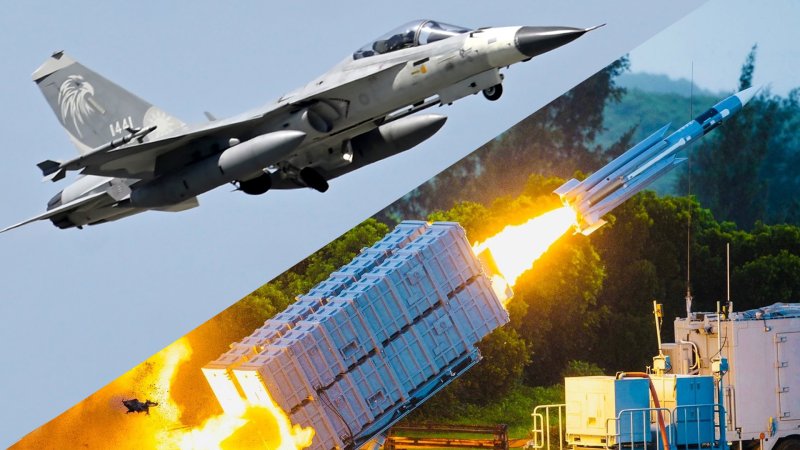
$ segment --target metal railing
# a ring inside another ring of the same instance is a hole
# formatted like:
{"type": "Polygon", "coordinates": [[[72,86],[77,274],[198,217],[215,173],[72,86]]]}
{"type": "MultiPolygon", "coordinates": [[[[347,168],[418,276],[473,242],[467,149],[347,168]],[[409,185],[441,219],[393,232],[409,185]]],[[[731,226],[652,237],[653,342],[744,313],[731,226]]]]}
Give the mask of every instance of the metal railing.
{"type": "Polygon", "coordinates": [[[566,442],[564,433],[565,427],[565,404],[558,404],[554,405],[542,405],[535,407],[534,411],[531,415],[533,420],[533,428],[531,432],[532,439],[527,443],[526,448],[536,449],[557,450],[564,450],[566,442]],[[555,426],[558,431],[558,437],[557,446],[553,446],[550,430],[555,426]]]}
{"type": "MultiPolygon", "coordinates": [[[[664,440],[659,429],[655,433],[651,433],[651,424],[655,423],[658,427],[658,421],[657,417],[660,413],[663,419],[665,429],[670,430],[672,422],[670,409],[663,408],[648,408],[626,409],[619,411],[616,418],[606,419],[606,446],[613,445],[619,450],[623,448],[639,448],[645,450],[653,449],[658,450],[670,447],[664,445],[664,440]]],[[[671,435],[667,432],[668,441],[671,435]]]]}
{"type": "Polygon", "coordinates": [[[679,406],[671,410],[667,408],[642,408],[621,410],[616,417],[607,419],[605,436],[594,436],[597,440],[585,440],[581,442],[579,436],[567,436],[565,427],[566,423],[566,413],[564,404],[537,406],[532,414],[533,428],[526,448],[534,450],[565,450],[570,447],[613,449],[668,450],[688,450],[692,449],[715,450],[727,450],[727,444],[719,441],[720,431],[719,416],[721,408],[720,404],[704,404],[679,406]],[[663,418],[666,437],[666,445],[658,424],[658,415],[659,411],[663,418]]]}
{"type": "Polygon", "coordinates": [[[720,404],[701,404],[695,405],[677,406],[672,412],[672,420],[675,425],[672,429],[671,446],[673,450],[705,447],[716,448],[726,447],[727,443],[719,443],[720,427],[718,420],[720,409],[720,404]]]}

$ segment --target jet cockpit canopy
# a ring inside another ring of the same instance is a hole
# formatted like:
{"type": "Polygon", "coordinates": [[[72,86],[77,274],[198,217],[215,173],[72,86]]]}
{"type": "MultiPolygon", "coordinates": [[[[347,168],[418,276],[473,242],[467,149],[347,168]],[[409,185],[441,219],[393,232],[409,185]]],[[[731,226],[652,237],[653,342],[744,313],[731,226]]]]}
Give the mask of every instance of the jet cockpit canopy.
{"type": "Polygon", "coordinates": [[[383,54],[406,48],[424,45],[453,36],[471,31],[467,28],[451,25],[436,21],[423,19],[407,23],[387,33],[358,49],[353,55],[353,59],[359,59],[379,54],[383,54]]]}

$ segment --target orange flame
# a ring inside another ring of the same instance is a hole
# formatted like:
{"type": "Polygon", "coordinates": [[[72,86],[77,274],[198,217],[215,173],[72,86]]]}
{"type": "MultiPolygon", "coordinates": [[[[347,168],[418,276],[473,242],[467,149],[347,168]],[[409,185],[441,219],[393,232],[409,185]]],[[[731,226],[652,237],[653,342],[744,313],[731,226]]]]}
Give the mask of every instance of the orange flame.
{"type": "Polygon", "coordinates": [[[239,406],[235,410],[211,417],[198,426],[187,426],[181,419],[184,406],[175,401],[170,394],[171,388],[181,382],[178,373],[179,368],[191,358],[192,348],[187,338],[183,337],[117,379],[96,394],[41,429],[43,433],[33,433],[18,443],[18,448],[74,448],[78,443],[87,448],[132,448],[181,449],[253,449],[298,450],[311,446],[314,429],[292,425],[288,416],[268,395],[256,405],[239,398],[239,406]],[[130,415],[119,412],[109,415],[107,404],[120,405],[119,392],[137,387],[146,387],[147,399],[158,403],[151,408],[148,416],[130,415]]]}
{"type": "Polygon", "coordinates": [[[200,426],[193,428],[168,432],[158,440],[164,443],[163,448],[174,448],[198,450],[237,449],[259,449],[292,450],[300,449],[310,446],[314,433],[312,428],[302,428],[296,425],[292,426],[287,415],[273,403],[269,405],[259,405],[247,404],[240,414],[226,413],[210,418],[200,426]]]}
{"type": "MultiPolygon", "coordinates": [[[[314,432],[313,428],[303,428],[297,425],[292,425],[288,416],[273,400],[267,391],[257,405],[246,401],[233,392],[227,404],[234,407],[221,414],[207,419],[201,426],[183,428],[179,427],[162,433],[158,436],[159,448],[174,448],[198,450],[235,449],[255,449],[298,450],[311,445],[314,432]]],[[[175,372],[165,365],[162,371],[162,377],[175,372]]],[[[169,401],[170,405],[174,405],[173,401],[169,401]]]]}
{"type": "Polygon", "coordinates": [[[521,225],[509,225],[500,232],[484,241],[473,246],[473,250],[477,256],[488,249],[490,251],[497,269],[502,277],[495,274],[492,278],[494,286],[498,286],[506,283],[512,287],[522,274],[533,267],[535,261],[561,236],[577,223],[577,213],[571,208],[566,206],[533,218],[521,225]]]}

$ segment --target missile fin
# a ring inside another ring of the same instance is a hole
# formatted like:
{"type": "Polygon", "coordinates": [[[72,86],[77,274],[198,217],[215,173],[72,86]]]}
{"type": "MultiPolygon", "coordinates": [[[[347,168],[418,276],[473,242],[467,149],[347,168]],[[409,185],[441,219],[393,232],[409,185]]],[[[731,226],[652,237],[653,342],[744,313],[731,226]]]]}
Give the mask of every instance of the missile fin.
{"type": "Polygon", "coordinates": [[[583,229],[579,232],[585,236],[588,236],[601,227],[607,223],[608,222],[602,219],[599,219],[588,227],[583,228],[583,229]]]}
{"type": "Polygon", "coordinates": [[[51,160],[47,160],[41,162],[36,165],[39,167],[43,174],[43,176],[47,176],[52,174],[58,171],[61,166],[61,162],[51,160]]]}
{"type": "Polygon", "coordinates": [[[55,182],[60,180],[64,178],[66,174],[66,169],[62,167],[62,163],[58,161],[48,160],[36,164],[38,168],[39,167],[43,174],[43,181],[50,181],[55,182]]]}
{"type": "Polygon", "coordinates": [[[580,184],[579,180],[573,178],[563,184],[553,192],[561,197],[569,193],[569,191],[580,184]]]}

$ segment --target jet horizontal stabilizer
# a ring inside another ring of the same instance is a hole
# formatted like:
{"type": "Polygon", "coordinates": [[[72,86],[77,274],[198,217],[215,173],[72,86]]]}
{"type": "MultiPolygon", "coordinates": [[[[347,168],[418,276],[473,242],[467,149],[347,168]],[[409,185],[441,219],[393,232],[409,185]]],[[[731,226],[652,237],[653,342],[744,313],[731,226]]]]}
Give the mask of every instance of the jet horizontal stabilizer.
{"type": "Polygon", "coordinates": [[[60,162],[49,160],[42,162],[37,165],[43,172],[46,179],[54,182],[64,178],[66,171],[73,170],[79,170],[85,168],[85,161],[89,158],[100,154],[104,154],[124,145],[135,139],[141,144],[146,136],[157,129],[157,124],[146,128],[127,128],[128,134],[124,136],[97,147],[82,155],[65,162],[60,162]]]}

